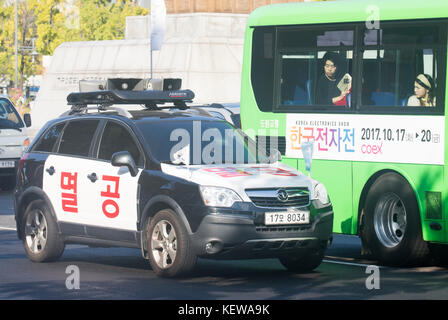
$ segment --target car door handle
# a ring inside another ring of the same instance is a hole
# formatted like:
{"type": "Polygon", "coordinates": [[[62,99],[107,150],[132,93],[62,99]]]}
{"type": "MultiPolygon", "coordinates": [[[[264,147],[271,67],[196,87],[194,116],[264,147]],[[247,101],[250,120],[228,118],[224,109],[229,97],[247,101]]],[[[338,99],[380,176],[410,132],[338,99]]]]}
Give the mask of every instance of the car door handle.
{"type": "Polygon", "coordinates": [[[53,166],[50,167],[45,170],[51,175],[53,175],[55,172],[55,170],[53,166]]]}
{"type": "Polygon", "coordinates": [[[97,173],[92,173],[88,175],[87,176],[87,177],[90,181],[94,183],[95,182],[99,179],[98,178],[96,174],[97,173]]]}

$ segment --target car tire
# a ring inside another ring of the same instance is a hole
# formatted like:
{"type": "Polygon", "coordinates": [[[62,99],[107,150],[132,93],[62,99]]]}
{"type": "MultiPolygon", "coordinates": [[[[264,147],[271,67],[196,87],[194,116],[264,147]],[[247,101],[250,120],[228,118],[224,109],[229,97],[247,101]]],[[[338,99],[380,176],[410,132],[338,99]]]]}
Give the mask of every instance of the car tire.
{"type": "Polygon", "coordinates": [[[192,249],[191,241],[186,228],[173,210],[167,209],[163,209],[157,213],[147,224],[146,232],[147,240],[147,246],[149,261],[154,272],[161,277],[177,277],[186,275],[192,271],[196,264],[197,258],[192,249]]]}
{"type": "Polygon", "coordinates": [[[310,272],[317,268],[323,261],[324,255],[325,250],[321,249],[317,249],[309,252],[301,256],[296,258],[288,257],[283,257],[279,259],[282,265],[289,271],[297,273],[305,273],[310,272]]]}
{"type": "Polygon", "coordinates": [[[29,259],[34,262],[47,262],[57,260],[63,253],[65,246],[63,240],[61,239],[55,219],[53,218],[47,205],[44,200],[35,200],[30,203],[26,209],[23,217],[21,230],[22,234],[22,239],[25,251],[29,259]]]}
{"type": "Polygon", "coordinates": [[[426,260],[429,254],[429,249],[427,244],[423,239],[422,234],[420,214],[418,203],[412,188],[409,184],[401,175],[391,172],[383,175],[373,183],[367,195],[364,207],[364,222],[361,231],[361,239],[363,244],[372,254],[374,258],[378,260],[383,264],[393,266],[400,266],[420,264],[426,260]]]}

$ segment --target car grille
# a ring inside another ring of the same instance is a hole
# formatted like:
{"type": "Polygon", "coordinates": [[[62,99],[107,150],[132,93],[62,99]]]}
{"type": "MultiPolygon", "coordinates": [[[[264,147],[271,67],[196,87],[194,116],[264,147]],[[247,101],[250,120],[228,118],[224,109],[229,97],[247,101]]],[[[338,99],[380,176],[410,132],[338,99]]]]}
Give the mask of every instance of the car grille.
{"type": "Polygon", "coordinates": [[[299,226],[301,227],[295,226],[290,226],[284,227],[286,226],[276,227],[269,227],[265,226],[261,227],[256,227],[256,232],[267,233],[271,233],[280,232],[284,233],[285,232],[295,232],[306,231],[311,229],[311,225],[308,225],[304,226],[299,226]]]}
{"type": "Polygon", "coordinates": [[[254,204],[259,207],[279,208],[296,207],[300,207],[309,205],[310,199],[309,192],[308,188],[304,187],[304,188],[265,189],[247,189],[246,193],[254,204]],[[279,190],[285,190],[288,196],[287,200],[283,201],[279,200],[277,195],[279,190]]]}

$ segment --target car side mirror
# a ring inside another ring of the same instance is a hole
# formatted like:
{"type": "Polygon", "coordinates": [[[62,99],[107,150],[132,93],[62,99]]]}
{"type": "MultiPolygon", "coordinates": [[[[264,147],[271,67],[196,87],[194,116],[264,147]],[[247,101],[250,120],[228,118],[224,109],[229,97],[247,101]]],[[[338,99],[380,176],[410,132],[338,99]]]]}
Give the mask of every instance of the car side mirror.
{"type": "Polygon", "coordinates": [[[120,167],[124,166],[128,168],[130,173],[132,177],[135,177],[138,173],[138,169],[132,156],[128,151],[120,151],[122,152],[117,152],[112,155],[111,160],[111,164],[116,167],[120,167]]]}
{"type": "Polygon", "coordinates": [[[29,113],[25,113],[27,114],[24,114],[24,120],[26,127],[31,127],[31,115],[29,113]]]}

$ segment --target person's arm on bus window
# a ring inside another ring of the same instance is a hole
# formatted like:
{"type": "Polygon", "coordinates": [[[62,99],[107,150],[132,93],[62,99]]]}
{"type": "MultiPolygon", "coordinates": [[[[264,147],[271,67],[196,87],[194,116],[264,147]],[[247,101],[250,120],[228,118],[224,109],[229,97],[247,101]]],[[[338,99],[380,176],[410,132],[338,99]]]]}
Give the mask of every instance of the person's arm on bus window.
{"type": "Polygon", "coordinates": [[[346,100],[347,96],[351,91],[352,82],[352,78],[348,73],[346,74],[342,77],[348,79],[349,82],[348,83],[347,89],[343,91],[342,92],[338,89],[341,93],[340,95],[335,97],[332,99],[332,103],[335,105],[340,105],[345,106],[347,105],[347,101],[346,100]]]}
{"type": "MultiPolygon", "coordinates": [[[[345,100],[346,99],[346,95],[350,92],[349,90],[347,91],[342,92],[340,96],[335,97],[332,99],[332,103],[336,105],[340,102],[345,100]]],[[[344,104],[345,106],[345,103],[344,104]]]]}

